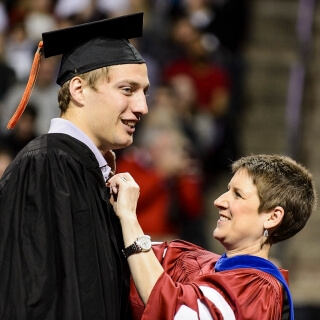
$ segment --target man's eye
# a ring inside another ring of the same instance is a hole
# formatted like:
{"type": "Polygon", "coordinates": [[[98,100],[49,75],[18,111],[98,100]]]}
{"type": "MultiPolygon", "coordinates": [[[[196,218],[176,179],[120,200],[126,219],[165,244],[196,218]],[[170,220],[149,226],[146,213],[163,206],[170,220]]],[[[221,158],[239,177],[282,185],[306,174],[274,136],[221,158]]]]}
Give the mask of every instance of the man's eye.
{"type": "Polygon", "coordinates": [[[127,93],[132,93],[133,91],[131,87],[125,87],[121,89],[127,93]]]}

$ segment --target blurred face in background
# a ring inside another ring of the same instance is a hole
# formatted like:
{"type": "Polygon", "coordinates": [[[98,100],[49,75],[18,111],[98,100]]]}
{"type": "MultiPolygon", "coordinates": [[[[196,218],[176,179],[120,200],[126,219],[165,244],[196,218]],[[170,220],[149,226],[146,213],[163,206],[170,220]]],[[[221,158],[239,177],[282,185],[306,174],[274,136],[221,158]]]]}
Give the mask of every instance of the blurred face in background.
{"type": "Polygon", "coordinates": [[[10,153],[4,150],[0,150],[0,178],[1,178],[4,172],[7,167],[11,162],[13,159],[13,158],[10,153]]]}

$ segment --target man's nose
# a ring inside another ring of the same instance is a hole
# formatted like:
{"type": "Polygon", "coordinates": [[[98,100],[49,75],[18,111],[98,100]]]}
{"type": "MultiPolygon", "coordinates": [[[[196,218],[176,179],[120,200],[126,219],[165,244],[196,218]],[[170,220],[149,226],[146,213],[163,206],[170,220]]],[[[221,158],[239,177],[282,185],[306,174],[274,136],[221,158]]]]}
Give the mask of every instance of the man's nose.
{"type": "Polygon", "coordinates": [[[144,93],[139,93],[136,98],[134,102],[133,110],[131,110],[135,113],[139,113],[140,115],[144,115],[148,113],[148,108],[146,96],[144,93]]]}

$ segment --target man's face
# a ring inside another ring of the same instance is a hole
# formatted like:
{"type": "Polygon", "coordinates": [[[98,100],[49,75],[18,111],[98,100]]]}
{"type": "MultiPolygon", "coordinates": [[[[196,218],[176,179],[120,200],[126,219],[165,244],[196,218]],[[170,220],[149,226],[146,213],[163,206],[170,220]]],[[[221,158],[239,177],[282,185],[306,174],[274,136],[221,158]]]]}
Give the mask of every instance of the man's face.
{"type": "Polygon", "coordinates": [[[91,89],[86,85],[84,89],[85,94],[86,122],[85,132],[93,141],[100,150],[104,153],[109,150],[122,148],[132,144],[135,127],[141,116],[148,113],[148,108],[146,100],[146,96],[149,85],[149,81],[147,72],[147,68],[145,64],[126,64],[124,65],[118,65],[109,67],[108,79],[103,79],[99,80],[96,86],[96,90],[91,89]]]}

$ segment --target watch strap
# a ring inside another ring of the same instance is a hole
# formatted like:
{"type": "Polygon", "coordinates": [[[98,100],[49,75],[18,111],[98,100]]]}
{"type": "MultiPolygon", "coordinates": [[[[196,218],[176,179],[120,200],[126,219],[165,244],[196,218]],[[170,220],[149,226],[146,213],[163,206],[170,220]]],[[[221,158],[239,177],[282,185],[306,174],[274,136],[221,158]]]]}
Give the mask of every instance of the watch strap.
{"type": "Polygon", "coordinates": [[[123,253],[125,258],[127,258],[133,254],[138,253],[142,251],[142,249],[136,242],[136,240],[134,243],[126,248],[125,247],[122,251],[123,253]]]}

